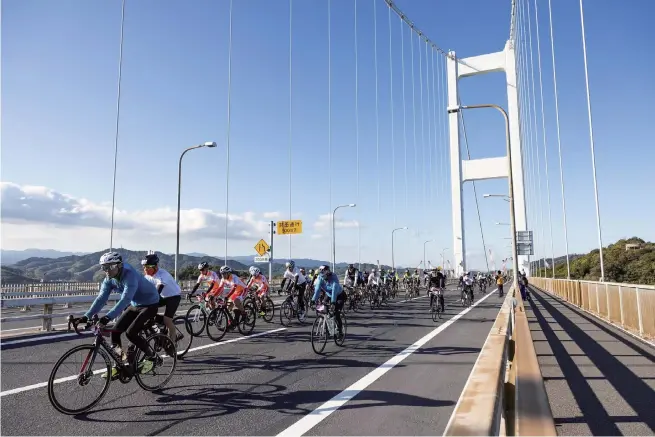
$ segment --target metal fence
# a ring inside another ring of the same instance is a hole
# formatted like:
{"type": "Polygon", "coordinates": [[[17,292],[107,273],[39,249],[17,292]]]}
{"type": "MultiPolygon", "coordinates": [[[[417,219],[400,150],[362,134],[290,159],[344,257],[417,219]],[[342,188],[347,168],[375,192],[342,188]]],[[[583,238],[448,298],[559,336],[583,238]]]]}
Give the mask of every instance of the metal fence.
{"type": "Polygon", "coordinates": [[[655,286],[630,284],[575,280],[540,278],[531,278],[531,282],[538,287],[565,300],[594,315],[643,339],[650,341],[655,340],[655,286]]]}

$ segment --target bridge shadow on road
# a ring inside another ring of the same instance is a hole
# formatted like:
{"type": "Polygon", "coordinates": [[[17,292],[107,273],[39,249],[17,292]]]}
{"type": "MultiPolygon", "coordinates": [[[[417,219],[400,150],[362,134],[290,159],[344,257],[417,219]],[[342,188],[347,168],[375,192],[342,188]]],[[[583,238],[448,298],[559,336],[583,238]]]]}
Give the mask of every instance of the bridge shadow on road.
{"type": "MultiPolygon", "coordinates": [[[[638,422],[650,428],[651,432],[655,431],[655,392],[642,376],[655,376],[654,356],[636,342],[621,336],[605,325],[580,311],[538,291],[532,291],[533,300],[528,307],[535,316],[530,321],[533,327],[536,320],[553,354],[539,354],[542,370],[549,355],[556,360],[547,362],[559,367],[562,376],[552,378],[544,377],[545,382],[566,380],[574,404],[567,406],[568,416],[580,412],[583,417],[558,417],[557,410],[562,411],[562,405],[555,405],[569,398],[550,399],[556,425],[569,424],[586,424],[592,435],[623,435],[627,430],[619,425],[638,422]],[[637,376],[634,371],[641,366],[647,366],[653,374],[637,376]],[[636,416],[615,413],[629,411],[628,406],[635,412],[636,416]],[[651,364],[635,364],[635,360],[650,361],[651,364]],[[590,376],[589,373],[600,373],[602,377],[590,376]],[[625,354],[626,347],[636,354],[625,354]]],[[[640,434],[639,429],[631,428],[628,434],[640,434]]],[[[549,396],[556,397],[555,393],[549,392],[549,396]]],[[[538,330],[533,329],[534,335],[538,335],[538,330]]],[[[568,434],[572,429],[566,428],[568,434]]]]}

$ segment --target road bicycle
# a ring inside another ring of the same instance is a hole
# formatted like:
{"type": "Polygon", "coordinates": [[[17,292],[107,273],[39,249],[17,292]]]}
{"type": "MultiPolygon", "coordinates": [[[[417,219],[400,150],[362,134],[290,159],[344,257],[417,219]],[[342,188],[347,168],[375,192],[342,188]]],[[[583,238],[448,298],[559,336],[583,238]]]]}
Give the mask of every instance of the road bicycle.
{"type": "Polygon", "coordinates": [[[313,324],[310,338],[311,342],[312,348],[316,354],[321,354],[325,348],[327,343],[328,337],[332,337],[337,346],[343,346],[346,337],[347,329],[346,315],[341,311],[342,329],[343,336],[338,336],[338,332],[334,312],[334,305],[327,306],[321,303],[315,307],[317,316],[313,324]]]}
{"type": "Polygon", "coordinates": [[[250,302],[254,306],[256,315],[263,318],[269,324],[273,319],[275,311],[275,305],[271,298],[267,295],[263,297],[259,297],[256,293],[257,289],[250,289],[248,296],[244,300],[244,306],[250,302]]]}
{"type": "Polygon", "coordinates": [[[228,330],[234,329],[235,325],[242,335],[246,336],[251,334],[255,326],[257,315],[256,317],[255,307],[252,302],[244,302],[244,311],[241,312],[241,317],[238,326],[235,322],[232,312],[233,303],[229,301],[220,300],[216,302],[216,307],[211,311],[207,317],[206,329],[209,338],[215,341],[220,341],[224,337],[228,330]]]}
{"type": "MultiPolygon", "coordinates": [[[[168,336],[155,333],[144,339],[156,355],[151,359],[146,359],[145,354],[133,345],[129,346],[126,354],[116,350],[103,338],[115,331],[110,328],[98,326],[97,319],[88,321],[81,331],[78,320],[69,319],[69,323],[79,335],[92,327],[95,341],[90,345],[79,345],[65,352],[55,364],[48,379],[47,390],[49,399],[54,408],[63,414],[74,415],[88,411],[100,402],[107,392],[112,381],[112,361],[117,369],[116,379],[125,384],[130,382],[133,377],[142,389],[152,391],[163,388],[171,379],[177,364],[177,352],[175,346],[168,336]],[[89,400],[76,407],[64,405],[79,399],[78,395],[83,389],[97,385],[99,392],[89,400]],[[76,357],[78,354],[82,364],[73,364],[73,370],[66,370],[58,377],[58,371],[67,364],[66,360],[76,357]],[[73,393],[58,395],[57,389],[66,385],[73,388],[73,393]],[[164,377],[156,383],[150,382],[150,377],[164,377]],[[170,370],[162,372],[166,365],[170,365],[170,370]],[[97,368],[93,370],[94,364],[98,364],[97,368]]],[[[143,333],[138,334],[144,338],[143,333]]]]}
{"type": "Polygon", "coordinates": [[[430,311],[432,316],[432,320],[435,322],[442,317],[443,290],[433,286],[430,289],[430,293],[432,297],[433,295],[430,311]]]}

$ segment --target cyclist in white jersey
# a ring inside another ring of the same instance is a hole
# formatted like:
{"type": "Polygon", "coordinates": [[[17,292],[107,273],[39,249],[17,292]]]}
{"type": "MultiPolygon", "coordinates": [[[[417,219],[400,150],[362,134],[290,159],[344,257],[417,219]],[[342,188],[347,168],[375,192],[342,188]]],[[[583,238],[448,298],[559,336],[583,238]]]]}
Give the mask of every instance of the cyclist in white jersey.
{"type": "Polygon", "coordinates": [[[293,260],[289,260],[286,264],[286,271],[285,269],[282,285],[283,289],[287,283],[286,288],[297,291],[298,295],[297,300],[298,310],[300,314],[300,321],[304,320],[306,314],[305,314],[304,297],[307,279],[299,270],[295,268],[295,263],[293,260]]]}
{"type": "Polygon", "coordinates": [[[176,342],[176,329],[173,320],[181,300],[181,289],[169,272],[158,267],[159,259],[155,253],[148,253],[141,262],[144,269],[145,278],[155,286],[160,296],[160,301],[159,306],[165,306],[163,321],[168,330],[169,336],[174,343],[176,342]]]}

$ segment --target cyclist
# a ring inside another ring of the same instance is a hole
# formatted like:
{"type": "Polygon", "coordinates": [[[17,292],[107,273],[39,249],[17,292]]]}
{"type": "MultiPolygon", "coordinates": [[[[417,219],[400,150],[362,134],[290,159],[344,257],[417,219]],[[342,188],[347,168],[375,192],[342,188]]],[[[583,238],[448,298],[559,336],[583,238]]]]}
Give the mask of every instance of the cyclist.
{"type": "Polygon", "coordinates": [[[149,253],[142,259],[141,263],[143,267],[146,279],[156,286],[160,297],[159,304],[160,307],[165,306],[163,321],[168,330],[169,336],[174,343],[183,337],[182,333],[179,334],[181,338],[177,339],[176,330],[173,321],[181,300],[181,292],[180,288],[168,271],[159,268],[159,257],[154,253],[149,253]]]}
{"type": "Polygon", "coordinates": [[[469,271],[465,272],[462,278],[463,287],[462,290],[462,300],[464,300],[464,292],[468,291],[470,295],[471,302],[473,302],[474,297],[473,290],[473,285],[474,281],[469,271]]]}
{"type": "Polygon", "coordinates": [[[503,295],[503,291],[504,279],[500,270],[498,270],[497,273],[496,279],[496,283],[498,288],[499,294],[501,297],[503,295]]]}
{"type": "Polygon", "coordinates": [[[350,263],[345,273],[344,280],[344,286],[350,287],[354,287],[357,284],[358,272],[354,265],[350,263]]]}
{"type": "MultiPolygon", "coordinates": [[[[248,282],[246,287],[247,289],[256,288],[257,298],[261,304],[261,299],[268,294],[269,290],[269,285],[266,277],[262,274],[260,269],[256,266],[252,266],[248,269],[251,276],[248,282]]],[[[265,314],[262,307],[258,304],[260,308],[260,316],[265,314]]]]}
{"type": "Polygon", "coordinates": [[[209,301],[213,298],[222,294],[226,301],[231,300],[235,307],[234,314],[234,323],[230,325],[228,329],[232,330],[238,326],[240,321],[241,315],[244,311],[243,300],[245,298],[247,291],[246,285],[241,280],[232,270],[229,266],[222,266],[219,271],[221,279],[214,292],[206,294],[205,301],[209,301]]]}
{"type": "Polygon", "coordinates": [[[444,313],[445,309],[443,293],[441,286],[443,275],[440,270],[432,270],[429,277],[428,284],[428,289],[430,296],[430,308],[432,308],[435,296],[438,296],[438,303],[441,308],[441,311],[444,313]]]}
{"type": "Polygon", "coordinates": [[[201,284],[205,283],[208,287],[207,291],[205,292],[205,296],[213,290],[218,284],[220,280],[217,274],[213,271],[209,269],[209,264],[206,262],[201,262],[198,266],[198,270],[201,272],[194,287],[188,296],[193,296],[201,284]]]}
{"type": "MultiPolygon", "coordinates": [[[[146,341],[139,334],[145,323],[156,315],[159,307],[159,295],[156,288],[146,278],[141,275],[129,263],[123,263],[122,256],[116,252],[107,252],[100,257],[99,263],[106,276],[101,285],[99,293],[89,309],[78,321],[78,323],[85,323],[102,309],[113,291],[121,291],[121,297],[111,310],[97,322],[99,326],[104,326],[119,315],[111,334],[111,342],[116,354],[127,361],[127,355],[123,353],[121,341],[121,333],[125,332],[128,339],[145,354],[146,358],[140,371],[145,374],[151,370],[155,362],[160,365],[162,358],[158,357],[146,341]]],[[[118,369],[114,368],[112,372],[112,378],[118,374],[118,369]]]]}
{"type": "Polygon", "coordinates": [[[346,294],[343,290],[343,287],[339,284],[338,277],[335,273],[330,272],[329,266],[325,265],[319,267],[318,279],[316,282],[314,294],[311,300],[315,303],[317,300],[321,291],[324,291],[329,298],[334,306],[334,314],[338,332],[337,336],[340,338],[343,336],[343,328],[341,316],[341,312],[345,302],[346,294]]]}
{"type": "Polygon", "coordinates": [[[284,278],[281,286],[284,290],[286,282],[287,288],[292,287],[291,289],[296,291],[298,293],[297,302],[301,321],[305,320],[304,293],[307,280],[305,276],[295,268],[295,263],[293,260],[289,260],[286,264],[286,269],[284,273],[284,278]]]}

